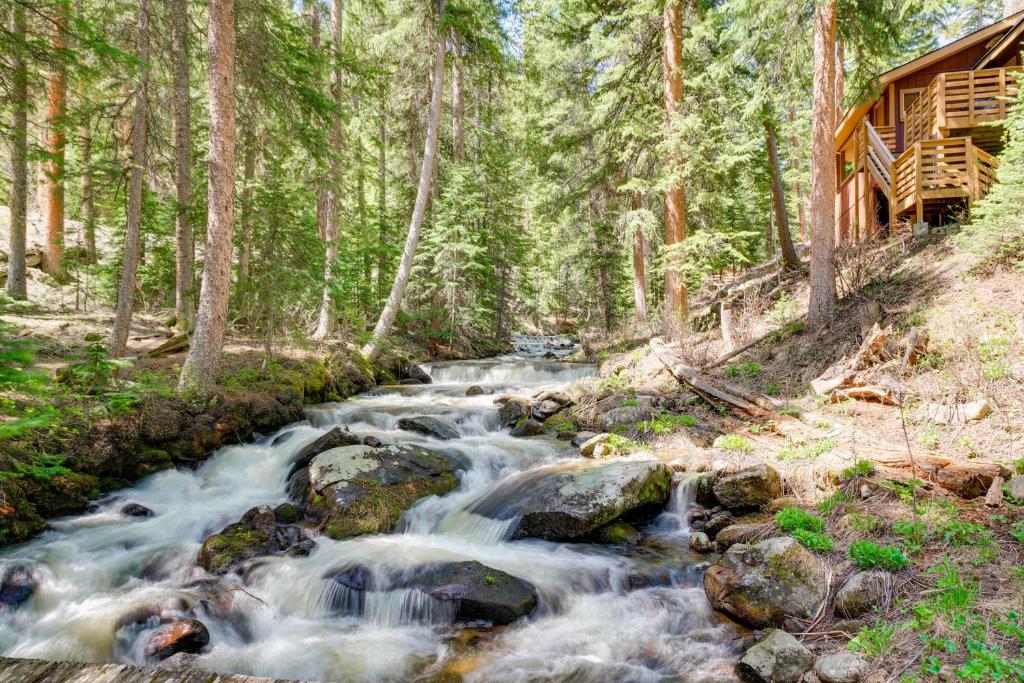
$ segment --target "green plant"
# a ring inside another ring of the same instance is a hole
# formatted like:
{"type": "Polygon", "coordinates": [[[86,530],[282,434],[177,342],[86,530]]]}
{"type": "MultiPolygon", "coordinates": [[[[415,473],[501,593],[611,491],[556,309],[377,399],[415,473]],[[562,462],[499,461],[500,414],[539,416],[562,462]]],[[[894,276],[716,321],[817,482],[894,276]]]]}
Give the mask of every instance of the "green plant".
{"type": "Polygon", "coordinates": [[[891,527],[894,534],[900,537],[909,550],[916,552],[928,540],[929,534],[928,528],[926,523],[920,520],[914,520],[894,522],[891,527]]]}
{"type": "Polygon", "coordinates": [[[743,436],[738,434],[725,434],[716,438],[712,447],[724,450],[731,450],[747,453],[754,451],[754,447],[750,440],[743,436]]]}
{"type": "Polygon", "coordinates": [[[696,419],[691,416],[686,414],[674,415],[664,412],[649,420],[642,421],[635,423],[635,427],[638,431],[659,434],[668,433],[684,427],[691,427],[697,424],[696,419]]]}
{"type": "Polygon", "coordinates": [[[1013,461],[1013,470],[1016,475],[1024,475],[1024,458],[1020,458],[1013,461]]]}
{"type": "Polygon", "coordinates": [[[816,508],[819,513],[825,515],[829,515],[845,503],[849,502],[852,499],[841,491],[837,492],[817,504],[816,508]]]}
{"type": "MultiPolygon", "coordinates": [[[[800,304],[797,300],[790,299],[787,293],[783,292],[778,299],[769,310],[767,315],[769,320],[777,326],[788,325],[792,323],[791,319],[795,317],[800,311],[800,304]]],[[[802,323],[800,323],[801,329],[802,332],[802,323]]]]}
{"type": "Polygon", "coordinates": [[[836,444],[833,439],[827,438],[819,441],[813,444],[800,444],[792,443],[778,452],[777,456],[780,460],[785,461],[797,459],[804,459],[808,460],[816,458],[834,448],[836,444]]]}
{"type": "Polygon", "coordinates": [[[814,532],[820,532],[823,528],[823,521],[815,515],[795,507],[787,507],[777,512],[775,516],[776,523],[783,532],[791,533],[797,530],[802,530],[814,532]]]}
{"type": "Polygon", "coordinates": [[[842,477],[847,480],[862,477],[869,477],[875,474],[876,468],[873,462],[869,460],[858,460],[850,467],[844,469],[842,473],[842,477]]]}
{"type": "Polygon", "coordinates": [[[1020,521],[1013,524],[1010,531],[1011,536],[1020,544],[1024,545],[1024,521],[1020,521]]]}
{"type": "Polygon", "coordinates": [[[882,482],[881,486],[894,492],[903,504],[907,505],[913,505],[915,496],[915,490],[924,485],[924,482],[918,479],[911,479],[903,482],[889,481],[882,482]]]}
{"type": "Polygon", "coordinates": [[[850,525],[857,531],[864,533],[873,533],[878,527],[881,524],[877,518],[864,515],[858,512],[850,512],[846,518],[850,525]]]}
{"type": "Polygon", "coordinates": [[[779,395],[781,391],[779,385],[774,383],[770,383],[766,386],[764,391],[766,395],[771,396],[775,396],[779,395]]]}
{"type": "Polygon", "coordinates": [[[826,553],[831,551],[833,547],[833,542],[831,538],[825,534],[812,531],[805,529],[795,529],[791,535],[796,539],[805,547],[815,553],[826,553]]]}
{"type": "Polygon", "coordinates": [[[936,427],[933,423],[929,422],[923,426],[923,430],[917,437],[918,443],[922,446],[929,449],[934,449],[938,447],[940,443],[940,435],[936,427]]]}
{"type": "Polygon", "coordinates": [[[896,546],[883,546],[868,540],[861,539],[853,542],[849,548],[849,556],[859,568],[864,569],[882,568],[888,571],[897,571],[909,565],[909,560],[902,550],[896,546]]]}
{"type": "Polygon", "coordinates": [[[891,649],[893,637],[902,626],[895,624],[890,624],[878,619],[871,627],[863,626],[849,642],[848,647],[851,651],[861,654],[869,659],[886,655],[891,649]]]}
{"type": "Polygon", "coordinates": [[[88,342],[84,354],[84,359],[76,363],[72,363],[58,373],[58,379],[61,383],[78,388],[90,394],[96,395],[101,394],[114,384],[118,370],[129,367],[134,363],[130,358],[112,358],[108,357],[107,349],[99,335],[91,334],[85,337],[88,342]]]}

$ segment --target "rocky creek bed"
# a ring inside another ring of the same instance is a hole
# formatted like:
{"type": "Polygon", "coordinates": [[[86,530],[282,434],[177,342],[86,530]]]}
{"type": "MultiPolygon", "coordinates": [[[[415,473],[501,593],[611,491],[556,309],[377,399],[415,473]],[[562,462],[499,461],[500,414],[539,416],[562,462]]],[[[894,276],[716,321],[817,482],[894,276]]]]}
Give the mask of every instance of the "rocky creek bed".
{"type": "MultiPolygon", "coordinates": [[[[377,387],[349,401],[307,407],[304,420],[244,444],[224,447],[197,469],[163,470],[92,504],[88,513],[54,520],[40,538],[0,555],[0,653],[9,657],[119,663],[309,680],[409,680],[736,681],[861,680],[831,677],[830,669],[782,629],[752,638],[747,629],[797,628],[828,600],[828,580],[819,561],[791,538],[770,538],[763,525],[737,523],[744,512],[768,506],[783,492],[778,473],[765,466],[715,475],[680,475],[649,453],[620,457],[608,435],[581,432],[571,418],[574,398],[566,383],[594,372],[590,366],[510,358],[433,365],[426,376],[404,385],[377,387]]],[[[601,415],[594,427],[629,417],[657,399],[638,397],[601,415]]],[[[873,597],[862,592],[844,598],[870,609],[873,597]]],[[[858,661],[830,663],[847,674],[858,661]]]]}

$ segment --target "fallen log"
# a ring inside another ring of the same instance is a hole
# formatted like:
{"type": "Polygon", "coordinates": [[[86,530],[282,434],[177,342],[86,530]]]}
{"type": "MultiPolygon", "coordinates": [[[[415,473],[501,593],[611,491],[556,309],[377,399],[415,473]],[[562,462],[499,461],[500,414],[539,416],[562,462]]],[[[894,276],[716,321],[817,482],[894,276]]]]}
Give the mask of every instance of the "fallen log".
{"type": "Polygon", "coordinates": [[[713,382],[693,368],[685,364],[670,348],[667,344],[656,338],[652,338],[650,345],[654,354],[677,380],[690,386],[692,390],[710,403],[726,404],[745,412],[755,415],[761,413],[761,408],[734,392],[719,384],[713,382]]]}
{"type": "Polygon", "coordinates": [[[145,353],[145,357],[153,358],[183,351],[189,347],[189,335],[183,333],[174,336],[163,343],[145,353]]]}

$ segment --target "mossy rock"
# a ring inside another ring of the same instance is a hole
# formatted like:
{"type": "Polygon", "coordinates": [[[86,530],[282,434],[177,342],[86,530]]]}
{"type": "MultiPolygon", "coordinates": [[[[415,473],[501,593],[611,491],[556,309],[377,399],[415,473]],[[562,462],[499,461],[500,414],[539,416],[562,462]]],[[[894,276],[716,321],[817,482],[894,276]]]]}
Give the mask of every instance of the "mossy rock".
{"type": "Polygon", "coordinates": [[[546,432],[557,434],[565,432],[572,432],[576,431],[576,426],[564,411],[550,416],[543,423],[543,427],[546,432]]]}
{"type": "Polygon", "coordinates": [[[635,544],[639,541],[641,536],[638,530],[632,525],[626,522],[620,520],[600,528],[594,533],[592,537],[595,542],[614,545],[631,545],[635,544]]]}
{"type": "Polygon", "coordinates": [[[238,569],[245,561],[261,555],[270,554],[284,549],[277,538],[274,512],[267,505],[248,510],[239,522],[227,526],[220,532],[206,538],[201,546],[198,557],[199,564],[210,573],[225,574],[238,569]]]}
{"type": "Polygon", "coordinates": [[[458,480],[450,472],[435,476],[417,477],[398,484],[384,485],[376,481],[364,480],[359,485],[365,489],[365,495],[343,507],[333,507],[323,528],[326,536],[338,540],[368,534],[386,533],[394,529],[403,512],[424,497],[432,495],[443,495],[455,489],[458,480]]]}

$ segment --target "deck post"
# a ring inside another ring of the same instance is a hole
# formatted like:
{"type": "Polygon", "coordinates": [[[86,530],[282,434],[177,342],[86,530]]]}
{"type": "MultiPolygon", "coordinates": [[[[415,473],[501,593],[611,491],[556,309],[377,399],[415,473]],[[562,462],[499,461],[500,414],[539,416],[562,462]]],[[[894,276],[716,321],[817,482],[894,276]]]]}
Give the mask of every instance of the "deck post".
{"type": "Polygon", "coordinates": [[[968,187],[968,209],[970,210],[974,201],[980,198],[978,175],[978,159],[972,138],[968,137],[965,141],[967,179],[968,187]]]}
{"type": "Polygon", "coordinates": [[[923,180],[922,176],[923,172],[922,153],[921,142],[914,142],[914,149],[915,196],[916,218],[917,223],[923,222],[924,217],[923,194],[923,180]]]}
{"type": "Polygon", "coordinates": [[[946,73],[940,73],[936,79],[937,83],[936,88],[937,92],[936,97],[936,114],[934,128],[932,132],[933,137],[939,137],[941,131],[945,129],[947,124],[946,109],[946,73]]]}

